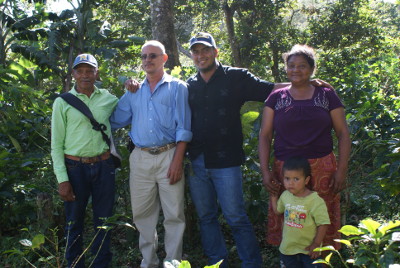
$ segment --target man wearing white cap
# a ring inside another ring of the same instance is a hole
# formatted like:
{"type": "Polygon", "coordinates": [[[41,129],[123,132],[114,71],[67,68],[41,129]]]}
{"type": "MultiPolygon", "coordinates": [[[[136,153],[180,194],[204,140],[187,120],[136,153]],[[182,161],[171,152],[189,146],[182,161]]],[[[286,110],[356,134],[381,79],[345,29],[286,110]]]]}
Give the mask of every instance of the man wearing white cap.
{"type": "MultiPolygon", "coordinates": [[[[66,218],[66,228],[65,232],[67,241],[66,250],[67,267],[84,267],[83,242],[84,218],[90,195],[92,199],[93,222],[96,235],[92,245],[92,252],[95,257],[92,268],[108,267],[112,257],[110,250],[110,233],[97,227],[104,225],[102,218],[112,217],[115,191],[115,169],[108,145],[103,139],[101,132],[94,129],[88,118],[61,98],[57,98],[54,102],[53,107],[51,137],[51,154],[53,161],[54,171],[59,184],[59,194],[64,203],[66,218]]],[[[111,133],[109,118],[118,102],[117,98],[106,90],[97,88],[94,84],[98,75],[98,64],[95,58],[89,54],[82,54],[77,56],[73,64],[72,74],[76,82],[70,93],[76,96],[87,105],[98,122],[106,126],[106,132],[109,137],[111,133]]]]}

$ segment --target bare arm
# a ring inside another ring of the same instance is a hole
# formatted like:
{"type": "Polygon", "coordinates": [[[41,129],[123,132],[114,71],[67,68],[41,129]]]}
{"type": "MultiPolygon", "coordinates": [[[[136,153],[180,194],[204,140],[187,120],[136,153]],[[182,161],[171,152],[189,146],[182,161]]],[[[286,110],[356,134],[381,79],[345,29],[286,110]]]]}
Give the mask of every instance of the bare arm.
{"type": "Polygon", "coordinates": [[[177,144],[174,155],[169,168],[167,175],[170,180],[170,185],[174,184],[180,180],[181,180],[183,173],[183,160],[187,145],[187,142],[180,141],[177,144]]]}
{"type": "MultiPolygon", "coordinates": [[[[313,85],[316,86],[321,86],[333,89],[332,85],[331,85],[327,82],[323,80],[319,79],[313,79],[309,82],[313,85]]],[[[274,90],[286,87],[291,85],[291,83],[289,82],[284,82],[282,83],[275,83],[274,86],[273,90],[274,90]]]]}
{"type": "Polygon", "coordinates": [[[321,225],[317,227],[317,231],[315,236],[311,245],[305,248],[307,249],[304,250],[308,250],[311,258],[314,259],[318,258],[320,256],[320,252],[314,252],[313,250],[316,248],[320,247],[325,236],[328,226],[329,225],[321,225]]]}
{"type": "Polygon", "coordinates": [[[282,213],[277,210],[278,196],[276,195],[271,195],[271,205],[273,210],[276,215],[281,215],[282,213]]]}
{"type": "Polygon", "coordinates": [[[273,90],[280,89],[291,85],[291,83],[289,82],[285,82],[281,83],[275,83],[274,86],[273,90]]]}
{"type": "Polygon", "coordinates": [[[335,193],[338,193],[343,190],[346,186],[346,179],[348,167],[348,162],[350,157],[351,145],[349,130],[345,119],[345,115],[344,108],[341,107],[333,110],[330,112],[333,123],[333,127],[336,135],[338,139],[338,146],[339,152],[337,170],[334,175],[334,180],[332,180],[330,186],[335,193]]]}
{"type": "Polygon", "coordinates": [[[263,179],[263,184],[266,189],[272,194],[277,195],[279,190],[279,184],[274,180],[273,175],[269,168],[270,155],[271,151],[271,147],[273,135],[273,126],[274,110],[269,107],[264,107],[263,113],[262,122],[259,134],[259,153],[260,167],[263,179]]]}

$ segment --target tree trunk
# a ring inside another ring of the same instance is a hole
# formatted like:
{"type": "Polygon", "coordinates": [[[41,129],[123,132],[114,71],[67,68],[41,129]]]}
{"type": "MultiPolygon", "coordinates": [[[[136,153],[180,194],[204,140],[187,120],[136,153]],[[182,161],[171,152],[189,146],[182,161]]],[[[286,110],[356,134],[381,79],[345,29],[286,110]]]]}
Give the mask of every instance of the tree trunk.
{"type": "Polygon", "coordinates": [[[152,32],[153,39],[160,41],[165,47],[169,58],[166,63],[165,67],[171,70],[176,66],[180,66],[179,56],[174,25],[173,0],[150,0],[150,1],[152,32]]]}
{"type": "Polygon", "coordinates": [[[235,10],[235,9],[232,3],[231,7],[228,5],[227,0],[224,0],[222,4],[222,8],[224,12],[225,16],[225,20],[227,27],[228,36],[233,56],[233,66],[242,67],[242,63],[239,46],[238,46],[235,35],[234,26],[234,22],[233,17],[235,10]]]}
{"type": "Polygon", "coordinates": [[[281,59],[281,53],[277,45],[277,41],[276,40],[272,40],[274,41],[270,42],[270,47],[272,51],[272,64],[273,62],[271,69],[273,78],[274,77],[274,82],[281,82],[280,74],[279,69],[279,63],[281,59]]]}

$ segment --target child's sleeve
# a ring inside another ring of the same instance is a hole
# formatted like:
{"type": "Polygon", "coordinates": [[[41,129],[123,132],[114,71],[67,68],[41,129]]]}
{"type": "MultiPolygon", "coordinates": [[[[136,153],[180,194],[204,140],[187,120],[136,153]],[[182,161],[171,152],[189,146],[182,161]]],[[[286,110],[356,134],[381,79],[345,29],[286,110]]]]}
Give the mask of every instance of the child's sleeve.
{"type": "Polygon", "coordinates": [[[283,200],[283,195],[285,194],[282,194],[279,198],[277,204],[277,212],[282,213],[284,212],[285,208],[285,206],[283,200]]]}
{"type": "Polygon", "coordinates": [[[324,200],[322,198],[318,197],[315,201],[315,203],[312,214],[314,218],[314,220],[317,226],[328,224],[332,223],[330,221],[330,220],[326,204],[324,200]]]}

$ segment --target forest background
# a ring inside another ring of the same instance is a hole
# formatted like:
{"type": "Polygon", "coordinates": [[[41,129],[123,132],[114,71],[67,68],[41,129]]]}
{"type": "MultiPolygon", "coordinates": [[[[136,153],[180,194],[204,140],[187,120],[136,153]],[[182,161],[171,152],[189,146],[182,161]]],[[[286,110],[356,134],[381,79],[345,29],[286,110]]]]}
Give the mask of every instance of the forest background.
{"type": "MultiPolygon", "coordinates": [[[[100,85],[119,97],[124,93],[123,83],[129,76],[141,80],[145,77],[140,67],[140,48],[145,40],[156,39],[165,44],[170,58],[167,65],[173,75],[184,80],[196,72],[190,59],[187,40],[198,31],[210,32],[215,37],[219,51],[219,60],[224,64],[248,68],[252,72],[266,80],[276,82],[287,81],[281,55],[297,43],[307,44],[316,48],[319,57],[317,77],[331,83],[346,106],[347,120],[351,131],[352,147],[347,189],[342,193],[342,223],[356,226],[367,217],[381,223],[400,219],[400,74],[399,70],[400,44],[400,1],[356,0],[192,0],[135,1],[83,0],[73,1],[73,8],[56,13],[48,9],[50,1],[24,0],[0,0],[0,266],[5,267],[62,267],[64,250],[63,229],[64,222],[63,205],[57,194],[57,183],[53,173],[50,155],[50,122],[53,102],[57,95],[72,88],[71,63],[77,54],[87,52],[96,55],[100,65],[100,85]]],[[[277,249],[264,242],[268,194],[262,187],[257,155],[258,133],[262,103],[249,103],[242,108],[242,116],[246,162],[243,166],[245,195],[248,212],[261,244],[265,267],[276,267],[278,263],[277,249]]],[[[123,129],[116,133],[118,147],[124,158],[123,166],[117,173],[116,216],[110,220],[113,234],[113,267],[138,267],[140,255],[137,245],[138,233],[131,225],[128,183],[128,169],[127,131],[123,129]]],[[[185,202],[187,225],[184,243],[184,257],[190,261],[193,267],[203,267],[207,262],[202,254],[196,216],[188,194],[185,202]]],[[[229,262],[232,267],[241,267],[229,229],[221,216],[222,223],[231,255],[229,262]]],[[[383,266],[367,267],[387,267],[389,263],[400,263],[398,243],[393,252],[382,261],[383,252],[378,253],[383,266]]],[[[91,229],[89,212],[87,244],[95,234],[91,229]]],[[[160,224],[160,258],[164,256],[162,240],[163,232],[160,224]]],[[[342,248],[341,253],[344,257],[352,258],[352,252],[342,248]]],[[[337,256],[332,259],[336,267],[340,267],[337,256]]]]}

